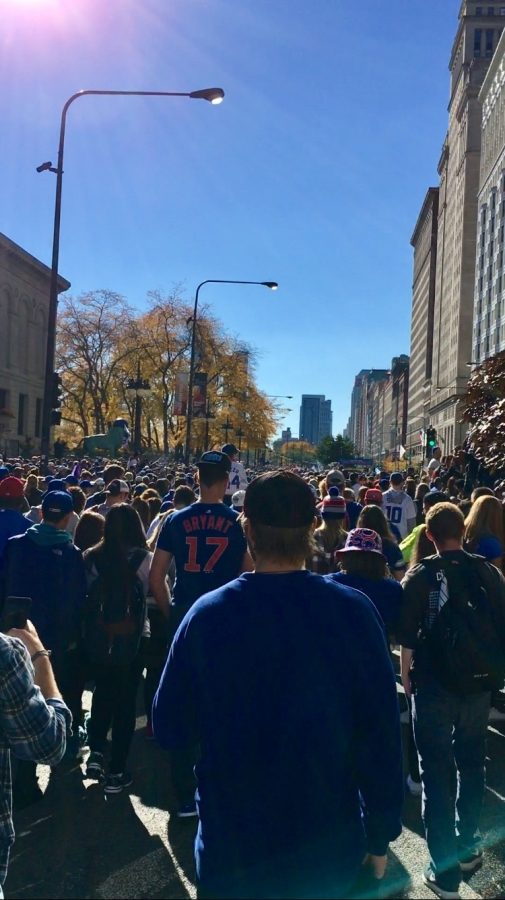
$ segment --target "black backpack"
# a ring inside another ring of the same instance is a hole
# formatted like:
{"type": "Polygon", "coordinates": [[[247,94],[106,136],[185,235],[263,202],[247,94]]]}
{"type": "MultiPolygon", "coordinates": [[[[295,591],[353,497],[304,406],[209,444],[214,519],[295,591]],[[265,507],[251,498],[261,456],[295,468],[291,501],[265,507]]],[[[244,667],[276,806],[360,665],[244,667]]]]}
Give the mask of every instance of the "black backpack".
{"type": "Polygon", "coordinates": [[[458,560],[459,571],[456,585],[451,569],[454,564],[440,556],[430,557],[421,562],[431,586],[428,612],[421,633],[416,655],[426,666],[440,684],[449,691],[463,696],[482,692],[499,691],[505,684],[505,583],[499,572],[482,558],[465,552],[458,560]],[[437,603],[444,574],[448,585],[448,600],[439,611],[437,603]]]}
{"type": "Polygon", "coordinates": [[[120,596],[111,589],[111,583],[105,579],[102,569],[103,563],[98,556],[92,560],[98,574],[91,585],[86,598],[83,621],[83,644],[91,664],[102,666],[118,666],[130,664],[138,654],[146,618],[146,600],[143,586],[137,570],[145,558],[148,552],[140,548],[132,552],[128,560],[129,581],[128,597],[120,596]]]}

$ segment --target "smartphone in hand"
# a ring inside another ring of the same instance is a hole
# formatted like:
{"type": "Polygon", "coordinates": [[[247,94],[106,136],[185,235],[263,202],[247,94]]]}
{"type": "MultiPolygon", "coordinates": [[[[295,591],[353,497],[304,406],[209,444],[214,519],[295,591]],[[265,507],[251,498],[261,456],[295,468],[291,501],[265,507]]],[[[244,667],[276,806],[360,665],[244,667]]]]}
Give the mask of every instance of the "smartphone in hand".
{"type": "Polygon", "coordinates": [[[0,630],[5,634],[12,628],[22,629],[26,627],[30,612],[33,598],[27,597],[7,596],[0,618],[0,630]]]}

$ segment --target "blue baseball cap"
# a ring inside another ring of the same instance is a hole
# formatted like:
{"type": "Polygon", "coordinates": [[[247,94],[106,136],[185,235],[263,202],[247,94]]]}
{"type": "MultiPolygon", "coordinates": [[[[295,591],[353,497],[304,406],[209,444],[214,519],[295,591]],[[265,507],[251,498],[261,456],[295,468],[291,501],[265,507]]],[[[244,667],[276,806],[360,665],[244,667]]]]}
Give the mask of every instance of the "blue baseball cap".
{"type": "Polygon", "coordinates": [[[54,516],[58,515],[62,518],[69,513],[73,511],[73,504],[72,499],[69,493],[65,491],[56,490],[52,490],[45,495],[42,501],[42,512],[44,517],[48,514],[54,516]]]}
{"type": "Polygon", "coordinates": [[[0,481],[9,476],[10,472],[10,470],[5,466],[0,466],[0,481]]]}
{"type": "Polygon", "coordinates": [[[57,479],[53,478],[48,481],[46,489],[46,494],[50,492],[66,492],[67,484],[64,479],[57,479]]]}

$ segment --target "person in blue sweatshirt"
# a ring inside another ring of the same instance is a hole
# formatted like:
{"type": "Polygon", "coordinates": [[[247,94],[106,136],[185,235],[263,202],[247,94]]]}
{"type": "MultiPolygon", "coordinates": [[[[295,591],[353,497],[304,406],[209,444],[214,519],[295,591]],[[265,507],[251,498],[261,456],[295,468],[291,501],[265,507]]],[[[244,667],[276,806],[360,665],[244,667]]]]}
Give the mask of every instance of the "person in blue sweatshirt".
{"type": "Polygon", "coordinates": [[[30,523],[23,514],[28,508],[24,495],[24,485],[22,480],[12,476],[8,476],[0,480],[0,573],[7,540],[13,536],[24,533],[30,527],[30,523]]]}
{"type": "Polygon", "coordinates": [[[385,875],[388,844],[400,835],[403,792],[400,728],[395,680],[380,616],[367,596],[304,569],[304,562],[311,554],[316,500],[310,486],[294,473],[278,470],[260,475],[247,488],[244,506],[244,528],[256,569],[201,597],[186,614],[174,639],[153,705],[153,733],[162,747],[171,750],[200,745],[196,769],[199,824],[195,845],[199,897],[346,897],[364,864],[377,880],[385,875]]]}
{"type": "Polygon", "coordinates": [[[398,621],[404,592],[399,582],[386,576],[386,559],[383,553],[382,540],[374,530],[359,527],[348,534],[344,548],[340,549],[337,554],[337,559],[342,570],[329,576],[338,583],[362,592],[371,600],[379,613],[389,637],[394,636],[398,621]]]}
{"type": "MultiPolygon", "coordinates": [[[[73,509],[72,497],[65,491],[53,491],[46,493],[42,502],[42,523],[31,526],[24,534],[10,538],[6,545],[3,572],[3,597],[15,596],[31,598],[32,602],[29,616],[43,643],[52,653],[52,665],[65,702],[71,711],[74,724],[74,735],[67,743],[69,755],[77,755],[83,738],[81,703],[85,677],[80,645],[82,612],[86,596],[86,577],[82,554],[74,545],[66,528],[73,509]]],[[[24,763],[15,787],[15,799],[19,806],[40,798],[34,763],[24,763]]]]}

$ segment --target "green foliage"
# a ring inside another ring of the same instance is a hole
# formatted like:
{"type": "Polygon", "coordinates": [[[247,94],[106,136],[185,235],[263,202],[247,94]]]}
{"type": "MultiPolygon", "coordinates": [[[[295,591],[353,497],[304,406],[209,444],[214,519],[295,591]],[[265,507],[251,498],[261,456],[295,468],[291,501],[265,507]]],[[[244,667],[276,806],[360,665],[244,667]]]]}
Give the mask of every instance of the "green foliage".
{"type": "Polygon", "coordinates": [[[317,457],[321,463],[326,465],[341,460],[354,458],[355,450],[353,443],[348,439],[339,434],[334,438],[330,436],[324,438],[317,447],[317,457]]]}

